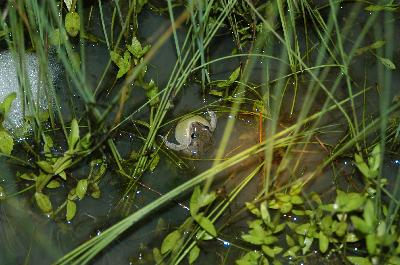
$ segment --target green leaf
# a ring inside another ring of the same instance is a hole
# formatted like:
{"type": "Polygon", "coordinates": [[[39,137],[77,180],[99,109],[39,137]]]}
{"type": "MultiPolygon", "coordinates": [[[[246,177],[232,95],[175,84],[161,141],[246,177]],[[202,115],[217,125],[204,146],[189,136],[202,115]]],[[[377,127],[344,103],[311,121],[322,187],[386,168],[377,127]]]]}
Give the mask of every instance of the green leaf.
{"type": "Polygon", "coordinates": [[[270,257],[274,258],[275,256],[276,255],[282,252],[283,250],[283,248],[276,246],[272,247],[272,248],[268,246],[263,245],[262,247],[262,251],[267,255],[270,257]]]}
{"type": "Polygon", "coordinates": [[[382,220],[383,221],[379,221],[379,223],[376,229],[376,234],[378,237],[382,237],[386,235],[386,222],[382,220]]]}
{"type": "Polygon", "coordinates": [[[249,234],[245,234],[241,236],[243,240],[255,245],[263,245],[261,244],[269,245],[275,243],[278,239],[277,237],[269,235],[270,233],[271,232],[268,233],[260,227],[250,230],[249,234]]]}
{"type": "Polygon", "coordinates": [[[51,150],[51,149],[54,145],[52,138],[48,135],[46,135],[48,134],[44,135],[43,139],[44,143],[43,149],[46,155],[46,158],[50,158],[52,157],[51,150]],[[48,153],[48,157],[47,155],[48,153]]]}
{"type": "Polygon", "coordinates": [[[154,261],[155,261],[157,265],[164,265],[165,263],[163,262],[163,258],[161,253],[159,249],[157,248],[153,248],[153,252],[152,250],[154,261]]]}
{"type": "Polygon", "coordinates": [[[60,182],[56,180],[52,180],[45,186],[48,188],[53,189],[57,188],[61,186],[60,182]]]}
{"type": "Polygon", "coordinates": [[[329,239],[321,230],[319,233],[319,250],[323,253],[325,253],[327,251],[329,244],[329,239]]]}
{"type": "Polygon", "coordinates": [[[253,214],[258,217],[262,216],[261,215],[261,212],[260,211],[253,203],[245,202],[245,205],[248,210],[253,214]]]}
{"type": "Polygon", "coordinates": [[[400,257],[398,256],[391,256],[388,261],[388,265],[396,265],[400,264],[400,257]]]}
{"type": "Polygon", "coordinates": [[[156,153],[151,156],[152,158],[152,159],[150,163],[149,168],[151,172],[155,172],[154,171],[158,164],[160,160],[160,156],[156,153]]]}
{"type": "Polygon", "coordinates": [[[199,209],[208,205],[212,203],[216,198],[217,197],[215,192],[212,192],[204,194],[201,192],[200,187],[196,186],[194,190],[190,200],[190,208],[191,214],[192,216],[196,216],[199,209]]]}
{"type": "Polygon", "coordinates": [[[332,230],[335,232],[337,236],[341,237],[346,233],[348,225],[347,222],[344,221],[338,222],[335,221],[334,223],[334,227],[332,227],[332,230]]]}
{"type": "Polygon", "coordinates": [[[78,198],[76,194],[76,189],[74,188],[70,190],[67,197],[69,200],[76,200],[78,198]]]}
{"type": "Polygon", "coordinates": [[[35,195],[35,199],[38,206],[42,211],[43,213],[47,214],[47,215],[52,213],[52,205],[50,200],[48,196],[40,192],[36,192],[35,195]]]}
{"type": "Polygon", "coordinates": [[[396,11],[399,7],[399,5],[393,4],[391,4],[386,5],[370,5],[365,8],[366,11],[376,12],[381,11],[387,11],[392,12],[396,11]]]}
{"type": "Polygon", "coordinates": [[[54,175],[58,175],[60,174],[66,169],[71,166],[72,162],[72,157],[69,155],[67,154],[62,157],[59,157],[56,161],[52,167],[54,172],[54,175]]]}
{"type": "Polygon", "coordinates": [[[40,173],[37,177],[35,181],[36,181],[36,191],[41,192],[43,189],[48,183],[51,179],[52,178],[52,174],[47,174],[43,172],[40,172],[40,173]]]}
{"type": "Polygon", "coordinates": [[[91,194],[92,198],[96,199],[100,198],[101,194],[100,188],[99,187],[97,183],[92,183],[90,186],[92,190],[91,194]]]}
{"type": "Polygon", "coordinates": [[[296,227],[295,232],[300,235],[307,235],[310,231],[312,226],[311,223],[304,223],[306,224],[302,224],[296,227]]]}
{"type": "Polygon", "coordinates": [[[245,239],[245,241],[254,245],[260,245],[264,244],[263,238],[262,236],[247,234],[241,236],[244,241],[245,239]]]}
{"type": "Polygon", "coordinates": [[[174,230],[174,231],[167,235],[164,239],[161,246],[161,254],[164,254],[172,250],[179,245],[178,243],[181,238],[181,234],[179,230],[174,230]]]}
{"type": "Polygon", "coordinates": [[[196,239],[200,241],[206,241],[214,239],[214,237],[209,234],[205,232],[203,231],[205,230],[199,230],[196,235],[196,239]]]}
{"type": "Polygon", "coordinates": [[[384,46],[386,42],[383,40],[379,40],[375,42],[369,46],[371,49],[376,49],[380,48],[384,46]]]}
{"type": "Polygon", "coordinates": [[[381,151],[380,144],[376,144],[373,149],[368,159],[368,163],[369,165],[370,171],[374,171],[372,172],[378,171],[380,165],[381,159],[381,151]]]}
{"type": "Polygon", "coordinates": [[[116,64],[119,69],[118,73],[117,74],[117,79],[121,77],[127,73],[130,70],[131,66],[131,56],[128,51],[125,51],[124,53],[124,57],[122,57],[117,53],[113,51],[110,51],[111,60],[116,64]]]}
{"type": "Polygon", "coordinates": [[[249,228],[251,228],[253,230],[264,232],[263,226],[261,225],[263,225],[263,221],[260,219],[254,219],[256,220],[248,221],[247,223],[249,228]]]}
{"type": "Polygon", "coordinates": [[[260,209],[261,217],[265,224],[270,224],[271,222],[271,216],[269,214],[267,206],[267,202],[265,201],[263,201],[260,205],[260,209]]]}
{"type": "Polygon", "coordinates": [[[295,246],[289,248],[283,255],[283,257],[289,257],[287,256],[296,257],[296,253],[300,250],[300,246],[295,245],[295,246]]]}
{"type": "Polygon", "coordinates": [[[215,96],[219,97],[223,97],[224,93],[224,92],[219,90],[213,89],[212,88],[209,92],[209,94],[215,96]]]}
{"type": "Polygon", "coordinates": [[[159,90],[154,81],[154,80],[151,79],[149,83],[145,86],[144,87],[146,91],[146,95],[148,99],[149,101],[150,99],[150,106],[155,106],[160,102],[159,91],[159,90]]]}
{"type": "Polygon", "coordinates": [[[64,180],[68,179],[67,178],[65,171],[63,171],[57,174],[64,180]]]}
{"type": "Polygon", "coordinates": [[[370,171],[368,166],[364,161],[361,155],[355,154],[355,163],[360,172],[367,178],[370,178],[370,171]]]}
{"type": "Polygon", "coordinates": [[[196,244],[191,250],[189,254],[189,264],[193,264],[197,259],[199,256],[200,252],[200,249],[196,244]]]}
{"type": "Polygon", "coordinates": [[[36,181],[37,176],[33,173],[26,173],[19,175],[20,178],[26,180],[32,181],[36,181]]]}
{"type": "Polygon", "coordinates": [[[304,203],[303,199],[299,196],[298,195],[294,195],[291,197],[291,201],[289,201],[293,204],[295,204],[299,205],[304,203]]]}
{"type": "Polygon", "coordinates": [[[217,82],[217,86],[222,88],[224,87],[228,87],[234,83],[238,78],[240,73],[241,68],[239,67],[232,72],[232,73],[227,80],[217,82]]]}
{"type": "Polygon", "coordinates": [[[355,193],[346,193],[342,191],[338,190],[337,191],[337,195],[335,203],[338,211],[345,212],[350,212],[359,209],[364,203],[366,199],[364,195],[363,194],[355,193]]]}
{"type": "Polygon", "coordinates": [[[72,37],[74,37],[78,35],[80,28],[80,17],[78,13],[74,12],[70,12],[66,14],[65,19],[65,27],[68,34],[72,37]]]}
{"type": "Polygon", "coordinates": [[[292,203],[288,202],[285,202],[281,204],[279,209],[281,213],[285,213],[283,214],[290,212],[293,206],[292,203]]]}
{"type": "Polygon", "coordinates": [[[71,132],[70,132],[68,140],[69,150],[74,150],[77,142],[78,142],[80,137],[79,134],[79,127],[78,123],[76,119],[73,119],[71,122],[71,132]]]}
{"type": "Polygon", "coordinates": [[[256,251],[249,251],[242,257],[234,262],[238,265],[255,265],[259,264],[258,261],[262,254],[256,251]]]}
{"type": "Polygon", "coordinates": [[[286,224],[284,221],[283,223],[276,225],[274,229],[273,228],[273,233],[278,233],[280,232],[285,228],[286,224]]]}
{"type": "Polygon", "coordinates": [[[374,205],[371,199],[368,199],[364,207],[363,217],[366,225],[371,228],[375,227],[375,225],[377,222],[376,214],[375,212],[374,205]]]}
{"type": "Polygon", "coordinates": [[[134,36],[133,36],[132,40],[132,44],[128,46],[127,47],[127,48],[131,53],[134,56],[138,59],[140,58],[149,50],[150,46],[148,45],[143,48],[142,47],[142,46],[138,39],[134,36]]]}
{"type": "Polygon", "coordinates": [[[317,203],[319,205],[323,204],[322,203],[322,200],[321,200],[319,195],[315,192],[312,192],[311,197],[311,199],[317,203]]]}
{"type": "Polygon", "coordinates": [[[368,234],[366,237],[366,244],[368,252],[371,256],[375,254],[376,254],[377,244],[377,239],[375,235],[373,234],[368,234]]]}
{"type": "Polygon", "coordinates": [[[368,46],[364,47],[363,47],[356,49],[356,55],[360,55],[368,51],[378,49],[382,47],[386,42],[382,40],[379,40],[368,46]]]}
{"type": "Polygon", "coordinates": [[[189,203],[190,208],[190,212],[192,216],[196,216],[200,208],[199,203],[199,198],[201,194],[201,191],[199,186],[196,186],[193,191],[192,195],[190,199],[190,205],[189,203]]]}
{"type": "Polygon", "coordinates": [[[309,250],[314,240],[314,238],[312,237],[305,237],[304,242],[303,240],[304,248],[303,246],[302,251],[303,255],[304,255],[309,252],[309,250]]]}
{"type": "Polygon", "coordinates": [[[206,217],[201,214],[194,217],[194,218],[196,221],[200,226],[202,228],[208,233],[212,236],[215,237],[217,236],[217,233],[215,228],[212,222],[206,217]]]}
{"type": "Polygon", "coordinates": [[[76,188],[76,193],[80,200],[82,200],[84,197],[87,191],[88,184],[88,180],[86,179],[81,179],[83,180],[79,180],[77,185],[76,188]]]}
{"type": "Polygon", "coordinates": [[[387,58],[380,57],[378,56],[379,61],[387,68],[390,70],[395,70],[396,68],[395,64],[389,59],[387,58]]]}
{"type": "Polygon", "coordinates": [[[81,55],[77,52],[73,51],[68,54],[69,57],[68,57],[74,71],[77,72],[80,70],[81,61],[80,56],[81,55]]]}
{"type": "Polygon", "coordinates": [[[7,155],[11,155],[14,145],[13,139],[11,135],[7,132],[3,130],[1,130],[0,133],[0,153],[6,154],[7,155]]]}
{"type": "Polygon", "coordinates": [[[301,192],[304,185],[305,184],[299,181],[297,182],[293,185],[291,187],[289,193],[289,195],[293,195],[292,196],[300,194],[300,192],[301,192]]]}
{"type": "Polygon", "coordinates": [[[290,202],[291,200],[291,196],[287,194],[282,193],[278,192],[280,193],[276,193],[275,196],[276,199],[282,202],[290,202]]]}
{"type": "Polygon", "coordinates": [[[357,265],[372,265],[372,263],[368,260],[370,259],[362,257],[354,256],[348,256],[346,257],[352,264],[357,265]]]}
{"type": "Polygon", "coordinates": [[[356,216],[351,216],[350,218],[355,228],[365,234],[367,234],[371,233],[373,228],[367,225],[366,222],[362,219],[356,216]]]}
{"type": "Polygon", "coordinates": [[[76,204],[75,202],[71,200],[67,200],[67,204],[66,209],[67,207],[66,214],[66,220],[69,221],[73,219],[76,213],[76,204]]]}
{"type": "Polygon", "coordinates": [[[355,233],[347,233],[346,236],[345,241],[349,243],[353,243],[358,241],[360,240],[355,233]]]}
{"type": "Polygon", "coordinates": [[[285,237],[287,245],[291,247],[295,245],[295,241],[293,239],[290,235],[286,234],[285,237]]]}
{"type": "Polygon", "coordinates": [[[265,236],[263,239],[263,243],[266,245],[270,245],[278,241],[278,238],[274,236],[265,236]]]}
{"type": "Polygon", "coordinates": [[[200,207],[204,207],[211,204],[217,197],[216,193],[213,191],[208,193],[203,194],[203,192],[199,197],[199,199],[198,203],[200,207]]]}
{"type": "Polygon", "coordinates": [[[81,139],[78,143],[80,149],[78,150],[86,150],[90,148],[91,139],[91,135],[92,134],[88,133],[82,138],[81,139]]]}
{"type": "Polygon", "coordinates": [[[57,29],[52,30],[49,35],[49,41],[50,45],[57,46],[59,46],[65,43],[68,38],[68,37],[64,30],[63,35],[61,31],[61,30],[57,28],[57,29]]]}
{"type": "Polygon", "coordinates": [[[39,161],[37,162],[36,162],[39,167],[45,172],[50,174],[54,173],[53,166],[49,163],[46,161],[39,161]]]}
{"type": "Polygon", "coordinates": [[[15,100],[17,96],[16,92],[11,92],[13,93],[8,94],[4,100],[0,104],[0,114],[3,114],[1,115],[6,116],[10,109],[13,101],[15,100]]]}
{"type": "Polygon", "coordinates": [[[328,215],[324,217],[321,221],[321,225],[320,225],[322,230],[325,231],[330,231],[330,228],[332,224],[333,220],[331,215],[328,215]]]}
{"type": "Polygon", "coordinates": [[[330,212],[335,212],[337,208],[337,205],[335,204],[321,204],[323,205],[319,205],[319,209],[330,212]]]}

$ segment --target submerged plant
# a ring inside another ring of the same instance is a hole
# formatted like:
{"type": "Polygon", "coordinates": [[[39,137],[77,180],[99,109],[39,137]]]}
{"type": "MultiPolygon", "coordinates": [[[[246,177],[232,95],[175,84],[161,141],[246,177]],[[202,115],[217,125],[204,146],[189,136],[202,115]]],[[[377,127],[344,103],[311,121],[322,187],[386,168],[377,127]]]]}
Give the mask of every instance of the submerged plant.
{"type": "MultiPolygon", "coordinates": [[[[106,219],[115,220],[67,254],[58,252],[51,257],[54,264],[87,264],[120,236],[132,227],[138,230],[151,218],[151,214],[172,201],[186,211],[182,222],[171,218],[172,226],[146,257],[151,264],[203,263],[209,255],[224,264],[277,264],[297,262],[307,263],[310,259],[357,264],[400,264],[399,204],[400,184],[399,174],[388,175],[384,168],[389,155],[398,156],[399,114],[400,107],[394,77],[398,64],[394,42],[398,5],[385,3],[288,1],[211,0],[175,1],[44,1],[7,1],[1,8],[0,38],[4,47],[19,55],[17,64],[18,83],[29,111],[31,128],[20,140],[0,125],[0,156],[4,165],[18,164],[12,178],[0,182],[0,203],[6,207],[14,198],[34,198],[35,206],[52,221],[62,219],[72,228],[79,215],[94,216],[80,210],[80,202],[89,196],[96,199],[107,193],[101,186],[117,187],[117,194],[109,204],[106,219]],[[194,158],[169,151],[160,137],[180,119],[207,110],[220,118],[215,134],[215,152],[194,158]],[[63,70],[63,87],[57,90],[49,75],[42,75],[49,106],[45,116],[35,106],[22,58],[27,49],[35,52],[42,72],[48,70],[49,52],[56,57],[63,70]],[[153,10],[163,15],[167,22],[149,37],[141,36],[143,30],[152,25],[140,22],[153,10]],[[173,69],[155,63],[171,42],[173,58],[173,69]],[[162,183],[160,179],[179,179],[179,183],[159,192],[151,186],[162,183]],[[106,62],[89,61],[92,46],[100,46],[106,62]],[[157,197],[143,206],[139,199],[142,189],[152,191],[157,197]],[[208,247],[221,242],[224,247],[210,253],[208,247]],[[167,80],[160,80],[153,71],[167,73],[167,80]],[[184,165],[192,170],[164,170],[184,165]],[[191,102],[185,98],[187,93],[199,102],[191,102]],[[90,70],[102,66],[99,73],[90,70]],[[112,181],[103,183],[108,176],[112,181]]],[[[4,121],[17,94],[10,94],[0,105],[0,124],[4,121]]],[[[148,248],[140,241],[139,252],[148,248]]]]}

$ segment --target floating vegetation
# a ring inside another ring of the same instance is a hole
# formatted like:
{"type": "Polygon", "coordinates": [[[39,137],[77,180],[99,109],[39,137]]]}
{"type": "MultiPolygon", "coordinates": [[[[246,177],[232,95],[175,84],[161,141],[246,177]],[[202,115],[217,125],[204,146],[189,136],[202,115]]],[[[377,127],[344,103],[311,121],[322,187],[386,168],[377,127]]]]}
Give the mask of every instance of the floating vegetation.
{"type": "Polygon", "coordinates": [[[165,1],[148,0],[104,1],[61,0],[57,1],[9,1],[0,5],[0,170],[0,241],[1,264],[238,264],[353,264],[357,265],[400,264],[400,148],[400,95],[397,87],[399,58],[396,50],[399,5],[385,2],[219,0],[165,1]],[[179,145],[165,139],[174,135],[179,145]]]}

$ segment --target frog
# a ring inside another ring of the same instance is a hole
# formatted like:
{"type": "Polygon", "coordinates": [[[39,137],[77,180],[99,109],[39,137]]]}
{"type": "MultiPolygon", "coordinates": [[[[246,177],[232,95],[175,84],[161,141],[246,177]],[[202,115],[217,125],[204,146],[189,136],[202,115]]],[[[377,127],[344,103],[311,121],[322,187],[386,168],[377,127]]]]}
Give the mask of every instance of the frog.
{"type": "Polygon", "coordinates": [[[210,121],[199,115],[196,115],[181,119],[178,123],[175,128],[175,139],[180,144],[176,144],[168,141],[166,137],[161,136],[166,147],[172,150],[177,151],[189,156],[194,157],[199,157],[212,145],[213,141],[213,133],[216,127],[217,123],[217,117],[214,111],[207,111],[210,121]]]}

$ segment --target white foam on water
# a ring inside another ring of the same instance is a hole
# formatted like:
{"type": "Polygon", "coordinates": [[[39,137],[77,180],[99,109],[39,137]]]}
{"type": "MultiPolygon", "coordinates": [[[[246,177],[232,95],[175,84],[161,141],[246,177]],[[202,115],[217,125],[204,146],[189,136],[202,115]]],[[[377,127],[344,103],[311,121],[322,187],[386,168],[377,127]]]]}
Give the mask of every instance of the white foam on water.
{"type": "MultiPolygon", "coordinates": [[[[24,116],[29,114],[25,104],[25,110],[24,112],[23,96],[23,92],[19,85],[17,73],[18,62],[17,61],[14,54],[9,51],[0,52],[0,103],[11,93],[16,91],[17,97],[13,102],[4,122],[4,127],[11,131],[24,125],[24,116]]],[[[29,81],[30,92],[24,91],[26,95],[31,93],[33,101],[41,110],[46,110],[48,107],[46,93],[46,83],[44,80],[40,80],[39,61],[36,54],[27,52],[25,55],[25,66],[26,76],[29,81]]],[[[59,67],[53,60],[50,60],[48,64],[49,70],[45,73],[50,75],[50,80],[55,81],[59,67]]]]}

